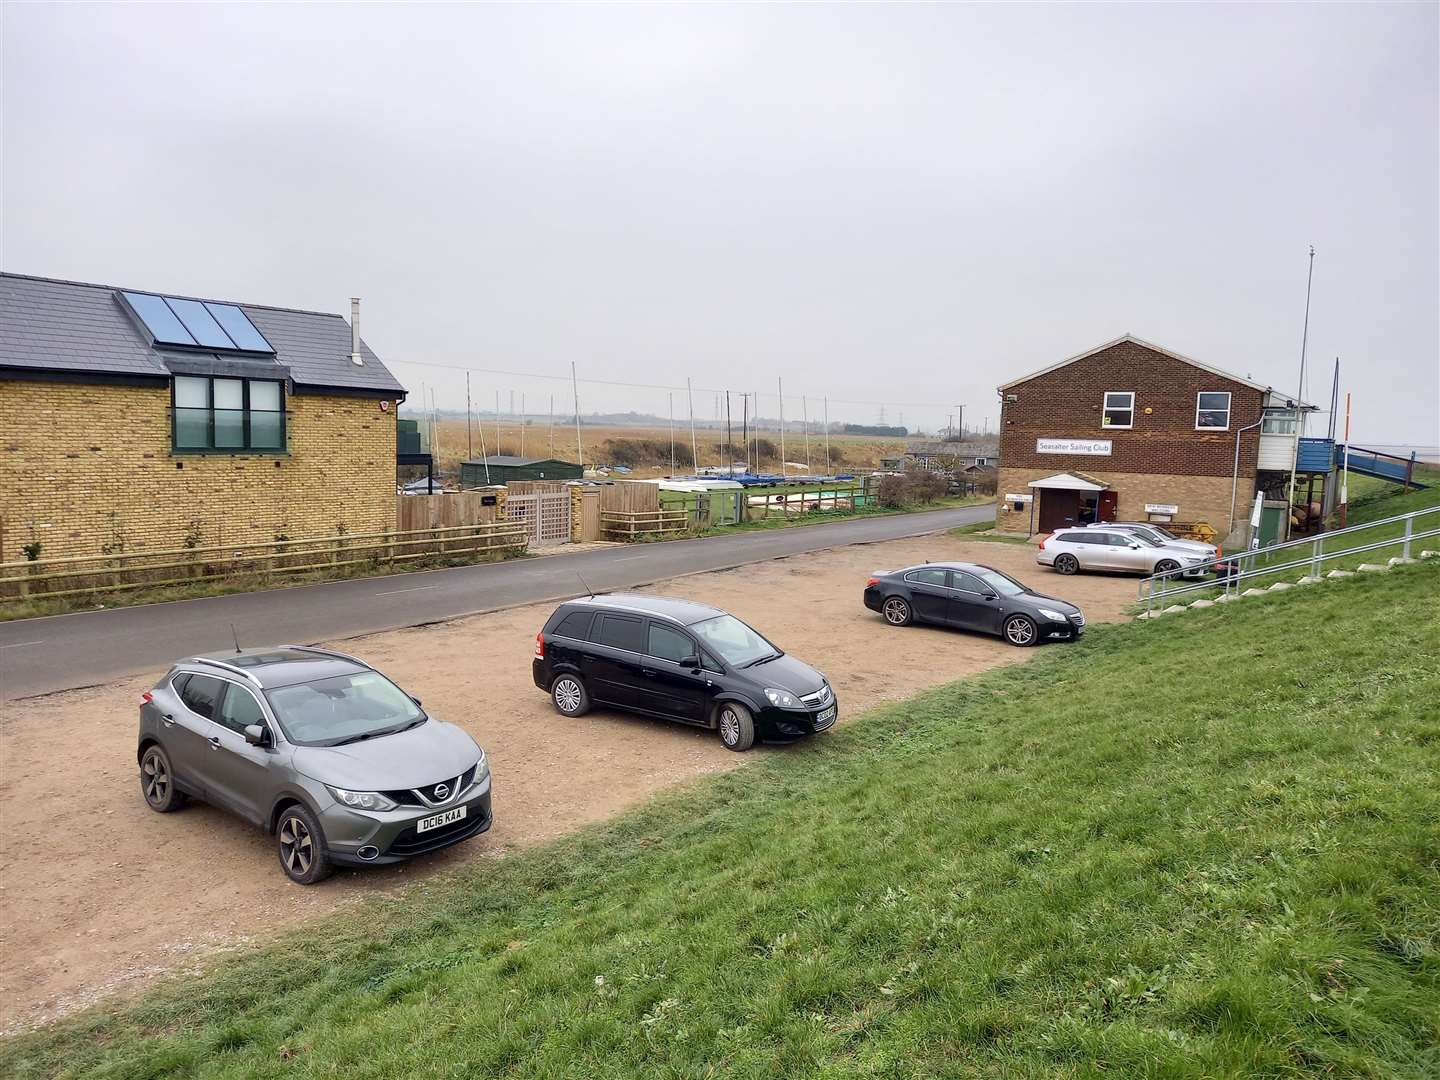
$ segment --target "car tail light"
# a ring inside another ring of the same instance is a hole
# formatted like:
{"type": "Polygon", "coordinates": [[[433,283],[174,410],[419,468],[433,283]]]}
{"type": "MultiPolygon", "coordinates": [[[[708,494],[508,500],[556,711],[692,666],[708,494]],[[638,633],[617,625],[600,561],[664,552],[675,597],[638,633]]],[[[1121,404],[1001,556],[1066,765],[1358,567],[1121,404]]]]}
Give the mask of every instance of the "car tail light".
{"type": "Polygon", "coordinates": [[[536,638],[534,654],[535,658],[540,659],[544,659],[544,649],[543,630],[537,633],[536,638]]]}
{"type": "Polygon", "coordinates": [[[1040,539],[1038,549],[1043,550],[1045,547],[1046,541],[1054,534],[1043,534],[1040,539]]]}
{"type": "Polygon", "coordinates": [[[142,696],[142,704],[148,704],[153,701],[153,697],[152,693],[147,691],[142,696]]]}
{"type": "Polygon", "coordinates": [[[876,577],[869,577],[866,583],[866,588],[876,587],[879,583],[879,579],[876,577]]]}

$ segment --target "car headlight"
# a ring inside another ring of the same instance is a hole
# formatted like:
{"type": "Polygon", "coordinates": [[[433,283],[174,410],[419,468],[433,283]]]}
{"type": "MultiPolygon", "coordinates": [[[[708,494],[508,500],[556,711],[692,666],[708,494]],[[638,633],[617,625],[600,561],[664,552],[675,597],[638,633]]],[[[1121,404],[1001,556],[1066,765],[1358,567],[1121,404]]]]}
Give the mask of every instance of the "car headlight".
{"type": "Polygon", "coordinates": [[[1068,616],[1060,612],[1053,609],[1039,608],[1038,610],[1039,614],[1053,621],[1064,622],[1068,622],[1068,616]]]}
{"type": "Polygon", "coordinates": [[[375,792],[361,792],[327,786],[327,789],[336,801],[348,807],[372,811],[388,811],[396,808],[397,804],[382,794],[375,792]]]}
{"type": "Polygon", "coordinates": [[[796,698],[788,692],[781,689],[765,688],[764,693],[771,705],[782,708],[796,708],[799,704],[796,698]]]}
{"type": "Polygon", "coordinates": [[[488,758],[483,749],[480,750],[480,758],[475,767],[475,773],[474,782],[479,782],[486,778],[490,772],[490,768],[488,762],[488,758]]]}

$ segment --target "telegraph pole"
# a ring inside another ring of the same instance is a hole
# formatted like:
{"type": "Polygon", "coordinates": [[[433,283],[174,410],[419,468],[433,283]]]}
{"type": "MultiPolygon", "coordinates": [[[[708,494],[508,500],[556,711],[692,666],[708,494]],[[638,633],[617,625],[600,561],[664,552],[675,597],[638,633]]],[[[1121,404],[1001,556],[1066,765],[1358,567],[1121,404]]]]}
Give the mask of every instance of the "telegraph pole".
{"type": "Polygon", "coordinates": [[[692,445],[692,471],[698,471],[699,466],[696,442],[693,396],[691,386],[691,380],[687,376],[687,401],[689,409],[691,441],[692,445]]]}
{"type": "Polygon", "coordinates": [[[576,438],[577,442],[577,462],[582,469],[583,478],[583,452],[581,440],[580,408],[578,398],[578,383],[574,361],[572,361],[572,392],[574,397],[576,438]]]}
{"type": "Polygon", "coordinates": [[[727,389],[725,393],[726,446],[727,466],[728,475],[733,479],[734,472],[731,419],[730,402],[730,393],[727,389]]]}
{"type": "Polygon", "coordinates": [[[1302,334],[1302,349],[1300,361],[1299,383],[1297,387],[1293,446],[1292,451],[1292,467],[1289,487],[1287,491],[1287,502],[1284,520],[1286,540],[1290,538],[1290,520],[1295,494],[1296,477],[1298,468],[1298,445],[1303,432],[1304,408],[1303,396],[1308,338],[1308,319],[1310,310],[1315,250],[1313,244],[1309,248],[1309,258],[1305,310],[1302,334]]]}
{"type": "Polygon", "coordinates": [[[786,460],[785,423],[783,405],[783,379],[777,377],[777,391],[780,428],[780,445],[781,467],[780,471],[782,478],[786,475],[786,460]]]}

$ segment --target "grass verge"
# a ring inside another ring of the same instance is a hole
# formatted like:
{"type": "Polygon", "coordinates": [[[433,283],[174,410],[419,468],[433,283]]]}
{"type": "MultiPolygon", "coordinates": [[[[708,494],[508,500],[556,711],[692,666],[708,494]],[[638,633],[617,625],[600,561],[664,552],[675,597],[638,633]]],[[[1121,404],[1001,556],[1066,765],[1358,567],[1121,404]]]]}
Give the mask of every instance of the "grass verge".
{"type": "Polygon", "coordinates": [[[869,506],[839,511],[819,511],[798,515],[750,520],[736,524],[712,526],[696,534],[700,536],[729,535],[733,533],[795,527],[868,517],[924,512],[985,504],[993,501],[993,496],[964,497],[949,496],[921,505],[893,508],[869,506]]]}
{"type": "Polygon", "coordinates": [[[9,1077],[904,1077],[1435,1077],[1440,1058],[1440,607],[1435,566],[1417,566],[1295,594],[1284,603],[1213,609],[1160,623],[1095,627],[1078,645],[1039,649],[1031,662],[955,683],[861,718],[829,737],[770,753],[555,844],[432,880],[218,962],[205,976],[167,982],[139,1001],[0,1043],[0,1074],[9,1077]]]}
{"type": "Polygon", "coordinates": [[[986,521],[959,527],[949,530],[950,535],[969,541],[975,541],[1026,545],[1030,545],[1030,540],[1025,537],[990,534],[989,530],[993,530],[996,524],[994,518],[986,521]]]}

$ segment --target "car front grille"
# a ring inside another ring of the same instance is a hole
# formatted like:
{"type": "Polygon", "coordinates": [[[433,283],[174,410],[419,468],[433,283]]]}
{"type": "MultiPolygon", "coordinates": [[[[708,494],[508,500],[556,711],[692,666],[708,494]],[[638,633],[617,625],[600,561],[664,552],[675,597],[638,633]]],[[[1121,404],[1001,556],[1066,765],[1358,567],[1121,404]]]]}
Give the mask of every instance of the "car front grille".
{"type": "Polygon", "coordinates": [[[801,696],[800,700],[807,708],[816,709],[826,707],[833,699],[833,692],[827,683],[819,690],[813,693],[801,696]]]}
{"type": "Polygon", "coordinates": [[[453,802],[473,784],[478,765],[469,768],[458,777],[444,779],[418,789],[407,789],[386,791],[382,793],[401,806],[426,806],[453,802]],[[443,784],[447,790],[444,796],[437,797],[436,790],[443,784]]]}

